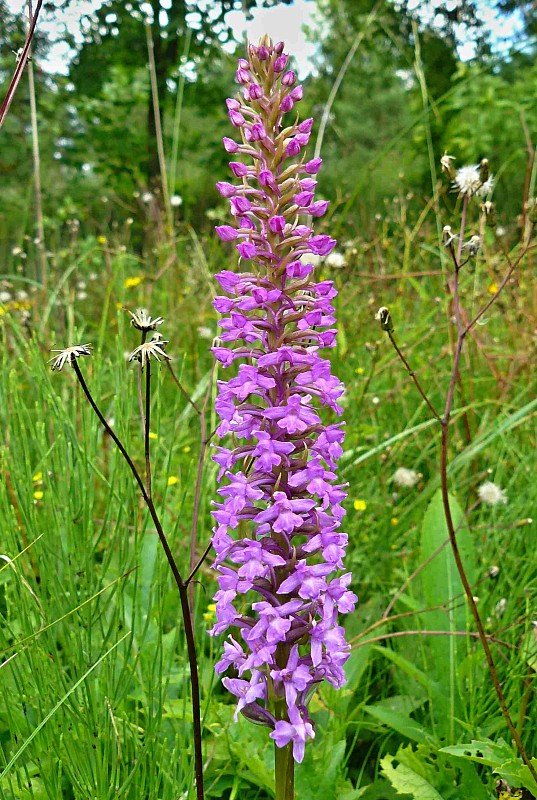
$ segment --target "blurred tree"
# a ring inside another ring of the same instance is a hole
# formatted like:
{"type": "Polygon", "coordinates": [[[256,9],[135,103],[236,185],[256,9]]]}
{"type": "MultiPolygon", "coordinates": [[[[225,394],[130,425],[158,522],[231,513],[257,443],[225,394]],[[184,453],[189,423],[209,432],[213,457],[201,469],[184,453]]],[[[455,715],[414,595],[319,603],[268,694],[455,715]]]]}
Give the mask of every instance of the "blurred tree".
{"type": "MultiPolygon", "coordinates": [[[[223,46],[233,38],[226,16],[232,9],[247,12],[258,5],[271,6],[278,0],[265,0],[260,4],[253,0],[208,0],[196,3],[183,0],[108,0],[91,16],[83,19],[84,41],[73,63],[70,76],[78,95],[101,102],[119,78],[120,83],[131,80],[136,83],[138,92],[142,90],[142,83],[148,59],[145,24],[150,22],[154,49],[156,83],[162,114],[165,110],[169,89],[175,90],[181,70],[185,70],[193,82],[215,59],[219,60],[223,46]]],[[[148,80],[145,90],[146,124],[146,145],[145,174],[148,187],[154,186],[159,172],[156,136],[156,120],[148,80]]],[[[136,139],[143,135],[138,112],[136,139]]],[[[282,0],[286,5],[292,0],[282,0]]]]}

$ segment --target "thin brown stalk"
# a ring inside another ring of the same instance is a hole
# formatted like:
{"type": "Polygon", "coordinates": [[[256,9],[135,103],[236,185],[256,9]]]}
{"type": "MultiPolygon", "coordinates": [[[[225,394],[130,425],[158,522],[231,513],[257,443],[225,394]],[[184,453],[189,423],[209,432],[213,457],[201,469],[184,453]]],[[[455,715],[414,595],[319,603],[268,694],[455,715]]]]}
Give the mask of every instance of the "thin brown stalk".
{"type": "Polygon", "coordinates": [[[147,20],[145,26],[151,86],[151,91],[155,123],[155,127],[162,193],[166,215],[170,232],[172,231],[173,217],[169,196],[166,164],[164,150],[163,135],[160,111],[160,104],[159,102],[153,39],[151,26],[147,20]]]}
{"type": "MultiPolygon", "coordinates": [[[[448,477],[448,458],[453,407],[456,387],[459,379],[460,363],[466,336],[491,306],[505,287],[519,264],[530,248],[530,243],[533,232],[531,227],[526,243],[516,260],[512,263],[507,256],[509,268],[497,291],[492,297],[468,323],[464,321],[460,300],[459,281],[460,271],[465,262],[461,262],[467,221],[469,198],[466,194],[463,200],[460,231],[457,251],[450,245],[450,252],[454,266],[454,272],[452,285],[453,307],[456,329],[456,337],[451,376],[446,397],[444,412],[440,420],[442,428],[440,464],[441,489],[443,508],[451,546],[457,568],[477,631],[471,634],[473,638],[478,638],[484,652],[488,668],[502,713],[520,755],[532,776],[537,782],[537,773],[527,752],[511,716],[499,679],[489,643],[491,637],[486,634],[466,572],[457,541],[456,531],[450,505],[448,477]]],[[[408,372],[409,367],[400,350],[396,347],[396,351],[408,372]]],[[[401,632],[393,635],[402,635],[408,632],[401,632]]],[[[423,397],[422,389],[418,388],[423,397]]]]}
{"type": "MultiPolygon", "coordinates": [[[[39,138],[37,120],[37,107],[33,63],[31,58],[28,62],[28,70],[29,92],[32,138],[33,168],[35,203],[35,209],[37,241],[37,249],[39,257],[42,287],[46,292],[48,274],[45,241],[43,214],[40,159],[39,138]]],[[[28,0],[29,22],[31,27],[33,17],[31,0],[28,0]]]]}
{"type": "Polygon", "coordinates": [[[151,481],[150,441],[150,429],[151,407],[151,364],[149,359],[146,366],[145,399],[144,443],[144,448],[146,471],[146,482],[147,492],[150,497],[152,496],[151,481]]]}
{"type": "Polygon", "coordinates": [[[395,350],[405,367],[408,373],[415,385],[420,395],[427,405],[435,418],[440,422],[440,417],[421,385],[414,371],[398,346],[391,331],[387,331],[390,340],[395,350]]]}
{"type": "Polygon", "coordinates": [[[35,12],[31,21],[30,27],[15,70],[9,86],[3,101],[0,107],[0,128],[2,127],[10,107],[28,59],[31,45],[40,11],[42,6],[43,0],[38,0],[35,12]]]}
{"type": "Polygon", "coordinates": [[[465,326],[462,321],[459,287],[459,277],[468,203],[466,196],[463,203],[460,234],[455,271],[453,289],[453,300],[457,334],[457,340],[451,378],[442,420],[441,457],[440,470],[443,507],[451,545],[457,568],[478,633],[501,710],[519,753],[533,777],[537,782],[537,773],[526,750],[511,716],[499,679],[489,643],[459,549],[450,505],[448,479],[448,458],[450,425],[455,387],[457,381],[464,342],[466,335],[491,305],[504,287],[523,256],[525,248],[519,257],[510,267],[502,282],[501,287],[477,314],[472,321],[465,326]]]}
{"type": "Polygon", "coordinates": [[[182,578],[152,499],[139,472],[123,444],[109,424],[97,405],[86,383],[76,359],[71,362],[81,387],[90,405],[107,433],[115,443],[130,469],[141,493],[159,537],[178,590],[186,639],[190,673],[194,747],[194,753],[197,800],[204,800],[203,763],[200,692],[197,657],[193,625],[190,611],[188,593],[188,586],[182,578]]]}

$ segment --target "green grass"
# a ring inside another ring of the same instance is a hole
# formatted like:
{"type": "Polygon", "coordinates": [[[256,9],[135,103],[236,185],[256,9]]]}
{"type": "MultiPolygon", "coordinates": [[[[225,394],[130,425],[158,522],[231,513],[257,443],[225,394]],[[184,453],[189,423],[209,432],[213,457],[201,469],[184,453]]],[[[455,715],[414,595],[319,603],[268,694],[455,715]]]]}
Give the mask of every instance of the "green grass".
{"type": "MultiPolygon", "coordinates": [[[[192,397],[212,396],[210,341],[198,328],[217,329],[211,305],[212,273],[224,267],[222,248],[190,233],[179,241],[176,262],[157,280],[125,288],[125,278],[144,274],[138,256],[120,250],[121,242],[84,241],[57,254],[50,296],[31,295],[31,324],[22,323],[19,308],[7,306],[1,318],[0,401],[3,442],[1,450],[0,672],[1,798],[172,800],[192,797],[193,756],[186,651],[176,591],[156,534],[125,464],[85,402],[71,369],[50,373],[48,348],[93,341],[96,355],[79,362],[97,402],[142,468],[143,444],[138,408],[136,373],[124,357],[138,342],[122,306],[144,305],[166,319],[163,329],[177,374],[192,397]],[[77,302],[76,281],[86,279],[88,298],[77,302]]],[[[297,773],[297,797],[310,800],[393,799],[402,776],[432,787],[441,798],[492,798],[495,779],[490,765],[475,764],[439,749],[476,739],[509,740],[478,641],[472,638],[426,635],[426,630],[474,630],[448,549],[397,596],[392,615],[408,614],[374,627],[399,588],[447,535],[437,507],[439,431],[373,316],[379,305],[390,306],[398,341],[436,406],[441,407],[450,376],[449,302],[441,275],[409,277],[408,272],[439,271],[434,225],[426,218],[410,236],[389,213],[374,242],[354,242],[343,270],[319,270],[337,283],[341,336],[332,357],[335,371],[346,382],[346,453],[341,463],[342,480],[349,482],[347,526],[350,540],[348,563],[361,605],[345,624],[355,647],[348,665],[348,683],[339,693],[325,687],[311,703],[318,733],[297,773]],[[399,465],[415,469],[423,475],[415,489],[397,489],[391,478],[399,465]],[[431,605],[446,605],[447,611],[422,612],[431,605]]],[[[532,357],[537,319],[532,287],[536,267],[527,259],[517,286],[510,285],[469,342],[454,417],[450,462],[450,488],[464,522],[465,552],[487,630],[506,643],[493,648],[510,709],[531,755],[537,752],[532,619],[537,591],[534,545],[537,503],[536,378],[532,357]],[[494,508],[477,504],[477,486],[489,478],[505,488],[510,502],[494,508]],[[491,564],[501,567],[497,579],[485,577],[491,564]],[[501,615],[497,602],[508,600],[501,615]]],[[[233,702],[212,674],[220,642],[207,637],[215,579],[207,565],[195,587],[195,621],[200,662],[208,798],[263,800],[272,797],[272,751],[266,731],[233,719],[233,702]]],[[[156,503],[181,569],[188,569],[190,520],[199,447],[198,419],[162,367],[155,379],[151,439],[156,503]]],[[[467,308],[479,307],[502,271],[502,257],[491,240],[473,272],[465,270],[462,293],[467,308]]],[[[200,551],[210,536],[210,503],[215,494],[216,468],[208,458],[203,482],[199,535],[200,551]]],[[[152,273],[156,274],[168,255],[163,244],[152,273]]]]}

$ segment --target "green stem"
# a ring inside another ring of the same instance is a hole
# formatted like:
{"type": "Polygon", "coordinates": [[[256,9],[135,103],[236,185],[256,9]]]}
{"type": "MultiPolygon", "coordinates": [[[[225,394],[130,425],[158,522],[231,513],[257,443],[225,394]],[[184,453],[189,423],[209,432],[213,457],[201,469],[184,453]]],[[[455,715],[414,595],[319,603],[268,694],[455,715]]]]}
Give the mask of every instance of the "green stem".
{"type": "Polygon", "coordinates": [[[292,743],[290,743],[282,748],[275,745],[275,800],[294,800],[295,796],[294,789],[294,761],[292,749],[292,743]]]}

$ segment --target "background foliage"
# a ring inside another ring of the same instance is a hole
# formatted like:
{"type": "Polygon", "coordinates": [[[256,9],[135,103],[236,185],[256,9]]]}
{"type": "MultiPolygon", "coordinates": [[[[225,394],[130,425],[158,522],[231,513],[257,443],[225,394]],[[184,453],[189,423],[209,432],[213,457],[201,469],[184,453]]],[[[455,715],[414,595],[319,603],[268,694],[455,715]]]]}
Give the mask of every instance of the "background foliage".
{"type": "MultiPolygon", "coordinates": [[[[109,2],[84,24],[84,37],[65,77],[45,71],[48,42],[41,36],[34,47],[48,291],[44,292],[36,231],[28,86],[23,80],[1,134],[2,204],[0,211],[0,418],[1,422],[0,629],[0,798],[172,800],[190,795],[192,751],[185,649],[175,593],[154,533],[124,465],[87,408],[69,370],[52,377],[46,365],[49,348],[91,340],[96,357],[82,365],[96,399],[141,463],[143,455],[135,376],[124,357],[137,344],[123,308],[146,307],[163,317],[176,371],[194,398],[214,391],[209,348],[217,329],[212,303],[214,271],[235,266],[232,253],[214,239],[211,227],[228,213],[213,187],[228,174],[220,138],[230,133],[223,99],[234,91],[234,61],[225,15],[231,2],[202,3],[197,17],[189,3],[174,2],[165,17],[155,2],[150,13],[170,195],[182,198],[166,221],[147,64],[147,4],[109,2]]],[[[360,40],[330,109],[323,141],[320,189],[333,202],[325,228],[339,236],[341,257],[318,268],[340,288],[334,369],[346,383],[347,441],[341,477],[351,485],[348,505],[349,565],[361,604],[346,626],[353,645],[346,688],[337,693],[326,687],[312,703],[318,733],[297,776],[297,797],[313,800],[389,800],[401,795],[419,800],[491,799],[497,777],[536,793],[512,748],[447,549],[406,583],[448,537],[438,499],[438,440],[428,412],[372,318],[379,305],[390,306],[399,343],[439,406],[450,374],[450,305],[438,230],[458,220],[459,204],[437,168],[444,151],[455,154],[458,166],[488,157],[497,176],[497,225],[483,232],[483,251],[464,274],[463,301],[469,310],[488,300],[520,243],[524,200],[534,191],[534,143],[537,139],[535,25],[531,2],[496,3],[498,14],[518,11],[521,36],[501,53],[482,19],[482,4],[450,3],[395,4],[348,0],[319,0],[319,24],[310,34],[318,44],[301,111],[319,120],[350,49],[360,40]],[[400,465],[420,473],[416,487],[397,487],[392,477],[400,465]],[[476,40],[475,58],[461,62],[458,48],[466,35],[476,40]]],[[[535,601],[536,411],[537,295],[532,253],[470,341],[456,406],[450,476],[461,545],[488,632],[497,638],[494,651],[505,693],[529,753],[537,753],[535,601]],[[506,489],[508,504],[490,507],[478,502],[478,486],[489,479],[506,489]]],[[[208,798],[263,800],[272,797],[272,753],[263,730],[233,719],[233,704],[213,675],[215,641],[207,638],[215,580],[207,567],[196,589],[195,619],[200,652],[208,798]]],[[[182,567],[188,563],[188,533],[199,444],[197,418],[162,370],[153,400],[155,493],[182,567]]],[[[0,2],[0,79],[7,86],[25,25],[0,2]]],[[[202,494],[201,546],[208,540],[216,468],[208,458],[202,494]]],[[[476,210],[468,223],[479,230],[476,210]]]]}

